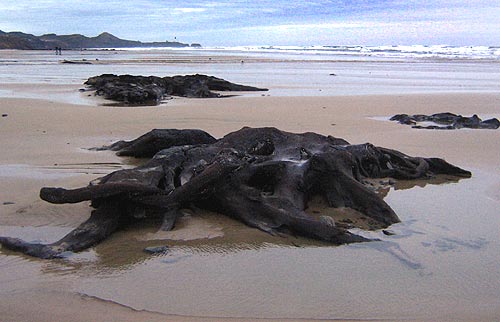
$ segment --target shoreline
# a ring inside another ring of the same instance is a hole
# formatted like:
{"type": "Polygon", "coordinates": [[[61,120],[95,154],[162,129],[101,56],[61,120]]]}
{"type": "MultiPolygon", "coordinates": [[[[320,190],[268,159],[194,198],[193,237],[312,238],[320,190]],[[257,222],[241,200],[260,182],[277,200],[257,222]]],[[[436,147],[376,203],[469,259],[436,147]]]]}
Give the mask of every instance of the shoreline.
{"type": "MultiPolygon", "coordinates": [[[[157,105],[128,105],[115,101],[106,99],[102,96],[96,96],[95,91],[87,88],[83,83],[79,84],[39,84],[17,83],[3,83],[0,92],[0,99],[18,99],[37,100],[49,102],[65,103],[70,105],[94,107],[109,108],[124,108],[128,109],[141,108],[157,108],[166,107],[179,103],[184,105],[184,100],[193,101],[199,100],[204,98],[189,98],[174,96],[169,96],[157,105]],[[47,94],[50,94],[50,99],[47,98],[47,94]]],[[[415,92],[392,92],[388,89],[386,93],[345,93],[332,95],[319,93],[304,95],[299,92],[292,94],[285,92],[280,92],[279,88],[272,88],[267,92],[217,92],[224,96],[217,98],[209,98],[209,100],[244,99],[263,97],[286,98],[293,99],[308,98],[312,99],[319,98],[335,98],[342,99],[364,97],[371,98],[384,97],[423,96],[474,96],[481,95],[494,96],[500,93],[494,90],[456,91],[452,90],[431,92],[427,91],[415,92]]],[[[474,115],[474,110],[468,113],[474,115]]]]}

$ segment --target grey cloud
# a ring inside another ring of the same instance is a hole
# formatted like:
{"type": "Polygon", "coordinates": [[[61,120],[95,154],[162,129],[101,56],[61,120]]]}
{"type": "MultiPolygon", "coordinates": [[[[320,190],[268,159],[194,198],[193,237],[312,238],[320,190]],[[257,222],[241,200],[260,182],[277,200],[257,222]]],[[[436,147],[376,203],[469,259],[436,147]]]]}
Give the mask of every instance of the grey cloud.
{"type": "MultiPolygon", "coordinates": [[[[19,0],[0,2],[0,29],[7,31],[15,29],[36,34],[55,32],[60,34],[71,33],[82,33],[92,36],[106,30],[124,38],[146,40],[165,40],[165,34],[175,34],[194,42],[234,44],[268,42],[279,40],[297,44],[305,39],[311,44],[319,44],[333,37],[345,42],[354,39],[363,41],[368,31],[377,35],[377,40],[392,43],[408,40],[426,42],[425,35],[431,33],[445,36],[445,32],[455,37],[456,43],[481,36],[483,42],[500,43],[500,35],[494,30],[499,30],[500,5],[494,0],[469,1],[465,0],[450,1],[438,0],[431,1],[409,0],[360,0],[355,2],[344,0],[272,0],[250,1],[246,0],[180,1],[150,0],[123,1],[81,0],[66,1],[42,0],[35,1],[19,0]],[[328,24],[335,26],[335,35],[327,28],[328,24]],[[418,40],[411,30],[419,30],[418,40]],[[444,26],[450,30],[438,30],[444,26]],[[352,28],[355,23],[361,27],[352,28]],[[470,30],[464,30],[464,26],[468,26],[470,30]],[[344,34],[341,27],[344,22],[344,34]]],[[[439,41],[434,36],[433,41],[439,41]]]]}

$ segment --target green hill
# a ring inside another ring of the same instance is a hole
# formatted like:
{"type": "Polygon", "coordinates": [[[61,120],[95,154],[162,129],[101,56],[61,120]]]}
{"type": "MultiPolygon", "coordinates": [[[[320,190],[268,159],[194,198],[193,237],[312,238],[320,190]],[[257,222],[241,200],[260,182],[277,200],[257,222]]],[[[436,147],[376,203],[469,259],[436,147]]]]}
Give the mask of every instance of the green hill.
{"type": "MultiPolygon", "coordinates": [[[[109,33],[104,32],[95,37],[89,37],[79,34],[66,35],[46,34],[41,36],[37,36],[20,32],[5,32],[0,30],[0,49],[15,49],[32,50],[53,49],[57,47],[64,49],[102,48],[146,47],[190,47],[191,45],[178,42],[144,42],[121,39],[109,33]]],[[[199,47],[199,44],[192,44],[193,47],[199,47]]]]}

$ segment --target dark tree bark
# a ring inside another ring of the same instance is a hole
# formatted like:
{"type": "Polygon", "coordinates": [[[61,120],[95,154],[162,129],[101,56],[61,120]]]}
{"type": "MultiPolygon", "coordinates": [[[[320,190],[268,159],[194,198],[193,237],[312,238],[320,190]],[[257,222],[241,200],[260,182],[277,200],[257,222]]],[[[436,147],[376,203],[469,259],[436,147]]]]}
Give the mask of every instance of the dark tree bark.
{"type": "Polygon", "coordinates": [[[117,151],[117,155],[122,156],[130,156],[138,158],[153,157],[158,151],[169,148],[173,146],[209,144],[216,142],[217,140],[207,133],[200,130],[188,130],[166,129],[153,129],[153,130],[130,142],[124,141],[119,141],[109,146],[100,147],[95,150],[108,150],[117,151]]]}
{"type": "Polygon", "coordinates": [[[500,126],[500,122],[497,118],[492,118],[484,121],[475,114],[471,117],[465,117],[461,115],[446,112],[444,113],[438,113],[430,115],[422,115],[420,114],[416,115],[398,114],[391,117],[390,121],[396,121],[402,124],[410,125],[414,128],[419,129],[426,129],[449,130],[464,128],[481,129],[498,129],[500,126]],[[419,125],[420,122],[432,122],[436,125],[419,125]]]}
{"type": "Polygon", "coordinates": [[[173,229],[182,209],[191,205],[216,211],[271,234],[294,234],[335,244],[370,241],[337,226],[331,218],[325,216],[316,218],[305,213],[309,199],[317,194],[323,196],[331,208],[346,207],[354,209],[385,227],[400,221],[391,207],[374,192],[365,186],[365,179],[391,177],[397,179],[428,178],[438,173],[470,178],[471,173],[454,166],[441,159],[411,157],[397,151],[367,144],[351,145],[344,140],[312,133],[294,134],[271,128],[244,128],[217,140],[200,130],[155,130],[130,142],[121,141],[107,148],[115,150],[119,155],[142,156],[155,155],[143,165],[136,168],[116,171],[85,187],[71,190],[60,188],[42,188],[40,195],[42,199],[52,203],[72,203],[90,200],[95,209],[89,219],[58,242],[48,245],[32,244],[13,238],[0,237],[2,246],[36,257],[49,258],[59,257],[63,251],[79,251],[96,244],[124,225],[152,216],[163,216],[162,230],[173,229]]]}
{"type": "Polygon", "coordinates": [[[249,86],[232,83],[222,79],[211,76],[197,74],[193,75],[166,77],[102,74],[102,75],[91,77],[84,83],[91,88],[96,90],[96,95],[104,96],[105,98],[129,104],[143,104],[156,105],[166,96],[178,96],[192,98],[208,98],[221,97],[221,95],[212,91],[267,91],[268,89],[249,86]]]}
{"type": "Polygon", "coordinates": [[[12,250],[21,252],[31,256],[47,259],[62,257],[64,252],[70,251],[77,252],[91,247],[105,239],[115,231],[120,225],[120,221],[122,212],[128,210],[121,206],[119,198],[110,198],[101,204],[100,207],[92,211],[90,218],[60,240],[54,243],[46,245],[40,244],[31,244],[16,238],[4,237],[0,237],[0,244],[12,250]]]}

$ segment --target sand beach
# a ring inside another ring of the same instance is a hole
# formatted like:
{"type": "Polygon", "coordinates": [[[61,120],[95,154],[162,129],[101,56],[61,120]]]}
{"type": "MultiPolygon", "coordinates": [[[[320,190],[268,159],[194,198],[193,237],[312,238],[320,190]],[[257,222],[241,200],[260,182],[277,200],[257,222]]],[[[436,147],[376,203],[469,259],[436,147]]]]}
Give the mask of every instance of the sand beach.
{"type": "Polygon", "coordinates": [[[496,60],[432,59],[362,59],[355,57],[312,59],[302,56],[187,51],[110,51],[66,52],[64,59],[93,61],[87,65],[62,64],[51,52],[0,50],[0,235],[45,242],[57,240],[87,218],[91,209],[88,204],[52,205],[38,199],[41,186],[76,188],[115,170],[134,166],[137,160],[115,156],[113,152],[88,150],[123,139],[132,139],[154,128],[201,129],[218,138],[243,127],[273,127],[298,133],[310,131],[342,138],[352,143],[366,143],[396,149],[413,156],[438,157],[472,172],[472,178],[443,183],[439,180],[397,183],[384,198],[403,221],[389,228],[396,234],[388,237],[380,231],[359,232],[365,236],[379,238],[379,242],[330,247],[300,239],[273,237],[212,213],[189,210],[175,231],[160,234],[153,223],[117,233],[99,246],[61,260],[39,260],[0,248],[0,312],[2,321],[321,321],[325,320],[386,321],[496,321],[500,316],[500,272],[498,258],[500,251],[500,166],[500,130],[478,130],[464,129],[449,131],[418,130],[387,120],[396,113],[427,114],[442,112],[500,118],[500,74],[496,60]],[[261,93],[238,93],[234,97],[211,99],[172,98],[155,107],[105,106],[105,99],[80,91],[86,78],[103,73],[147,75],[208,74],[236,82],[271,89],[261,93]],[[141,251],[145,246],[169,244],[170,253],[154,257],[141,251]]]}

